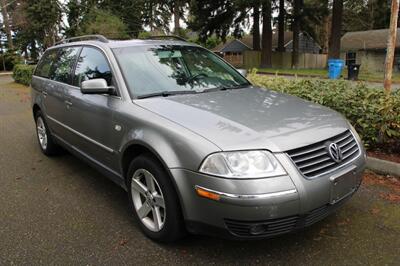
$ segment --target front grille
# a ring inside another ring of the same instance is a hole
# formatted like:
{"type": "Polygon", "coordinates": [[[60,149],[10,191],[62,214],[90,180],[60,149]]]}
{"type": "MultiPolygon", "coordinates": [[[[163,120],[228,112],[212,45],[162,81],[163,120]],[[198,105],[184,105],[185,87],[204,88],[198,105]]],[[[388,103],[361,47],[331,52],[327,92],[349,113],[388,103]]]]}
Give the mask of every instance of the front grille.
{"type": "Polygon", "coordinates": [[[352,161],[359,155],[359,147],[352,133],[348,130],[340,134],[331,138],[311,145],[295,149],[287,152],[287,153],[300,171],[305,177],[312,178],[331,172],[352,161]],[[329,154],[326,143],[336,143],[341,150],[343,155],[342,161],[338,163],[333,160],[329,154]]]}
{"type": "Polygon", "coordinates": [[[298,216],[292,216],[288,217],[263,221],[253,222],[232,220],[228,219],[225,219],[225,223],[230,232],[236,235],[246,237],[256,236],[259,237],[268,237],[286,233],[293,231],[295,228],[298,220],[298,216]],[[261,232],[255,235],[255,234],[251,232],[251,228],[256,226],[261,228],[261,232]]]}

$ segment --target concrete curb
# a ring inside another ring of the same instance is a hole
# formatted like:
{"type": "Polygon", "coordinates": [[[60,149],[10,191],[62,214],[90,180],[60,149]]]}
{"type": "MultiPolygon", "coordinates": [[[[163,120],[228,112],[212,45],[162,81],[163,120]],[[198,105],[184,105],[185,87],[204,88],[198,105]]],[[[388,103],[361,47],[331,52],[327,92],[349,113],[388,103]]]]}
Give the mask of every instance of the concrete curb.
{"type": "Polygon", "coordinates": [[[371,157],[367,157],[367,163],[366,167],[369,169],[378,173],[391,175],[396,176],[400,176],[400,165],[399,163],[383,160],[371,157]]]}

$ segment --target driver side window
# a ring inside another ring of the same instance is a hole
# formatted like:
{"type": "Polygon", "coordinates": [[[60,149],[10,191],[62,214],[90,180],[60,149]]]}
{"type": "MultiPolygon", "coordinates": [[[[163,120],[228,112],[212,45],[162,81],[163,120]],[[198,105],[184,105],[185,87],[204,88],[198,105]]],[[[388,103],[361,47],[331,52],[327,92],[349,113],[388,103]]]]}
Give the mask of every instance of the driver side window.
{"type": "Polygon", "coordinates": [[[108,86],[112,86],[112,73],[107,60],[103,53],[99,50],[95,48],[89,47],[84,47],[80,55],[76,66],[74,78],[73,83],[74,86],[80,86],[82,81],[84,81],[99,78],[104,78],[107,82],[108,86]]]}

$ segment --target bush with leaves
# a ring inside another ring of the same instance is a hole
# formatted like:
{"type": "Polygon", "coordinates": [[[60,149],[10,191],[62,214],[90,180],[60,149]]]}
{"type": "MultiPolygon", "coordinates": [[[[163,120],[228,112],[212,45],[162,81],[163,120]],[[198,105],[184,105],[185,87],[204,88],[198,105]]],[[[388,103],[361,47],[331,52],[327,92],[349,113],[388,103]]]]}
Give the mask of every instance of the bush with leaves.
{"type": "Polygon", "coordinates": [[[368,87],[363,83],[355,83],[346,81],[313,79],[289,79],[259,75],[253,70],[248,78],[256,85],[277,91],[300,97],[307,100],[329,107],[343,114],[357,130],[368,149],[380,149],[389,152],[400,152],[400,91],[396,91],[388,95],[381,89],[368,87]]]}
{"type": "Polygon", "coordinates": [[[18,64],[14,66],[13,73],[13,78],[15,81],[15,82],[23,84],[29,86],[31,82],[33,72],[35,68],[35,66],[34,65],[30,65],[18,64]]]}
{"type": "Polygon", "coordinates": [[[9,71],[13,70],[14,66],[17,64],[21,64],[23,61],[22,57],[17,53],[14,51],[10,50],[0,55],[0,60],[1,64],[0,69],[5,71],[9,71]],[[5,70],[4,68],[5,66],[5,70]]]}

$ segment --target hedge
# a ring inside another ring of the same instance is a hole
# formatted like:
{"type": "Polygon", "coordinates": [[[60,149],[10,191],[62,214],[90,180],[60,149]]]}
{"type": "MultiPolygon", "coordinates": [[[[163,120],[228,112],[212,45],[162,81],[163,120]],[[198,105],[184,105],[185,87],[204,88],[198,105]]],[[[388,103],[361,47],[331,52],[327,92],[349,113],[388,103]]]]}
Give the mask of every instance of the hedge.
{"type": "Polygon", "coordinates": [[[368,149],[379,149],[387,152],[400,153],[400,90],[387,95],[383,89],[367,87],[364,83],[358,82],[357,83],[341,80],[305,79],[287,79],[279,77],[274,77],[258,75],[253,70],[248,78],[256,85],[292,95],[329,107],[343,114],[357,130],[368,149]]]}
{"type": "Polygon", "coordinates": [[[32,76],[35,67],[34,65],[30,65],[18,64],[14,66],[13,73],[13,78],[15,81],[15,82],[23,84],[29,86],[31,82],[32,76]]]}

